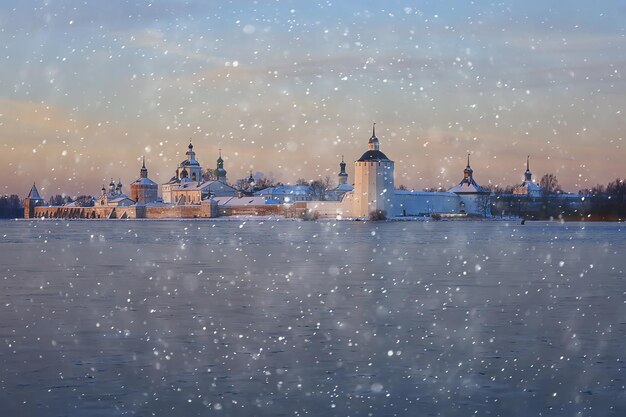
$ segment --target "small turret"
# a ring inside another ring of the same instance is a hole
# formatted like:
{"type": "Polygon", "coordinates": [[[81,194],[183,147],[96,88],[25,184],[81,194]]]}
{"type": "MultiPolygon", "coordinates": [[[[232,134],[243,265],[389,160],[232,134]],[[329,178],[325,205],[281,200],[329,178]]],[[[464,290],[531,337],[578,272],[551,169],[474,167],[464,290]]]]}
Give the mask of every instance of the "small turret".
{"type": "Polygon", "coordinates": [[[473,180],[473,171],[470,165],[470,155],[468,152],[467,159],[467,165],[465,169],[464,170],[464,179],[467,183],[471,183],[473,180]]]}
{"type": "Polygon", "coordinates": [[[140,170],[140,178],[147,178],[148,176],[148,171],[145,165],[145,155],[143,158],[143,162],[142,167],[140,170]]]}
{"type": "Polygon", "coordinates": [[[373,123],[372,136],[369,140],[368,145],[368,150],[374,150],[376,151],[380,149],[380,146],[378,138],[376,136],[375,131],[375,127],[376,123],[373,123]]]}
{"type": "Polygon", "coordinates": [[[188,146],[188,150],[186,153],[188,161],[195,161],[195,153],[193,150],[193,145],[191,140],[190,138],[190,142],[188,146]]]}
{"type": "Polygon", "coordinates": [[[526,183],[527,182],[532,182],[532,174],[529,167],[529,154],[527,157],[527,168],[524,175],[526,183]]]}
{"type": "Polygon", "coordinates": [[[346,164],[344,160],[344,156],[342,154],[342,159],[340,165],[340,172],[338,175],[338,183],[339,185],[343,185],[347,184],[348,175],[345,170],[346,168],[346,164]]]}
{"type": "Polygon", "coordinates": [[[217,166],[215,172],[215,174],[218,180],[222,181],[226,181],[226,176],[227,172],[224,168],[224,161],[222,158],[221,153],[221,149],[219,149],[219,156],[217,160],[217,166]]]}

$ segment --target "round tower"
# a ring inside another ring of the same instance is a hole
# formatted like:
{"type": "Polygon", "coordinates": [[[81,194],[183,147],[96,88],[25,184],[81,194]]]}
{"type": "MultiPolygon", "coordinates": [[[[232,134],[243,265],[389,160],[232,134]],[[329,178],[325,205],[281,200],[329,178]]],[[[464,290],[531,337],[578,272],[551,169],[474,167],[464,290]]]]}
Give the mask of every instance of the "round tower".
{"type": "Polygon", "coordinates": [[[142,167],[140,170],[140,177],[130,185],[130,198],[139,204],[147,204],[156,202],[158,197],[158,184],[148,178],[148,171],[145,165],[145,158],[144,156],[142,167]]]}

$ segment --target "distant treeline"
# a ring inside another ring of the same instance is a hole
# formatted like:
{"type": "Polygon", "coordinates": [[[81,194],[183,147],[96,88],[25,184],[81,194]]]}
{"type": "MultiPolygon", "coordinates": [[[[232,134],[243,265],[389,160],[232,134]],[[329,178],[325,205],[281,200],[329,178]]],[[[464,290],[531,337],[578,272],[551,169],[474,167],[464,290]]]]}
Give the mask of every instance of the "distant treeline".
{"type": "Polygon", "coordinates": [[[547,219],[564,218],[570,220],[599,220],[614,221],[626,219],[626,181],[619,178],[605,185],[598,185],[592,188],[580,190],[578,194],[579,198],[572,198],[571,194],[564,194],[554,177],[552,182],[547,188],[545,181],[540,182],[543,190],[540,195],[530,196],[512,194],[512,187],[501,189],[492,190],[491,205],[491,213],[495,216],[517,216],[532,219],[547,219]]]}
{"type": "Polygon", "coordinates": [[[20,218],[24,217],[24,208],[21,199],[16,195],[4,195],[0,197],[0,218],[20,218]]]}
{"type": "Polygon", "coordinates": [[[68,196],[59,194],[51,197],[50,198],[47,205],[52,206],[61,206],[72,203],[79,207],[90,207],[94,206],[94,198],[89,195],[81,195],[75,198],[68,196]]]}
{"type": "Polygon", "coordinates": [[[586,211],[583,215],[602,220],[621,220],[626,219],[626,180],[618,178],[615,181],[609,182],[606,186],[598,185],[589,189],[579,190],[579,194],[590,201],[586,205],[586,211]]]}

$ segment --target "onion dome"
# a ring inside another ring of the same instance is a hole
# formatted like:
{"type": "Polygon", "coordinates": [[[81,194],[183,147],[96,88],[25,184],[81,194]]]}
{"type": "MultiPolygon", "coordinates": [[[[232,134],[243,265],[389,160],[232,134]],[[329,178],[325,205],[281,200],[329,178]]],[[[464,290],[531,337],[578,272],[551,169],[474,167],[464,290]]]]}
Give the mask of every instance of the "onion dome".
{"type": "Polygon", "coordinates": [[[226,177],[227,171],[224,169],[223,164],[224,166],[224,161],[221,156],[221,148],[219,151],[219,156],[217,160],[217,167],[215,171],[215,174],[218,179],[222,179],[226,177]]]}

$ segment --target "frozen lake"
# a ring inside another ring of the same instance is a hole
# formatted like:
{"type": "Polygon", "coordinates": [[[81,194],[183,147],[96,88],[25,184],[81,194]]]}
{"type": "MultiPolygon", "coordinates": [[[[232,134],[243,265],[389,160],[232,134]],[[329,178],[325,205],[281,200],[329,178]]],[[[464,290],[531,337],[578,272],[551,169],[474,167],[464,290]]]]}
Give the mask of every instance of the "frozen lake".
{"type": "Polygon", "coordinates": [[[227,221],[0,221],[0,407],[6,416],[197,416],[214,415],[237,416],[367,416],[410,415],[431,416],[605,416],[626,414],[626,240],[623,224],[583,223],[425,222],[361,223],[357,222],[227,221]]]}

